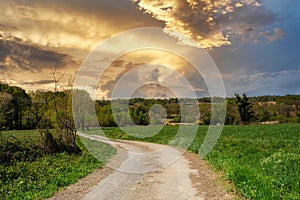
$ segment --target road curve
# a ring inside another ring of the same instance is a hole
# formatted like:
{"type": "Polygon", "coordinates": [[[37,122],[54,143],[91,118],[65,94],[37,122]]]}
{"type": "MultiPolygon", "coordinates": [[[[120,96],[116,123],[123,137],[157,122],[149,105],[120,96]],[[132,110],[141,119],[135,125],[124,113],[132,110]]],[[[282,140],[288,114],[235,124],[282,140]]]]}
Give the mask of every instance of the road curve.
{"type": "Polygon", "coordinates": [[[58,193],[51,199],[73,199],[96,200],[137,200],[141,199],[146,200],[192,200],[215,199],[236,199],[236,196],[227,192],[224,188],[224,184],[220,183],[218,175],[212,172],[207,165],[196,156],[190,153],[185,153],[173,147],[163,145],[141,142],[113,140],[109,140],[100,136],[78,133],[82,137],[107,143],[116,148],[118,152],[110,161],[107,165],[110,170],[96,172],[103,173],[108,172],[102,179],[95,183],[89,189],[81,190],[80,187],[90,184],[87,182],[93,180],[93,174],[85,181],[81,182],[79,186],[74,186],[58,193]]]}

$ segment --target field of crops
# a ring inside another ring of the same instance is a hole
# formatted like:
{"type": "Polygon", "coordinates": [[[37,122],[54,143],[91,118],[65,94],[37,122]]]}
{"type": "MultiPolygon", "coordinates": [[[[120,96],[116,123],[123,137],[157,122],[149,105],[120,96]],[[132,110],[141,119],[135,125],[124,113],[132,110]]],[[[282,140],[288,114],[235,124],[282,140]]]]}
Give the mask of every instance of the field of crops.
{"type": "MultiPolygon", "coordinates": [[[[35,147],[39,142],[39,133],[36,131],[10,131],[1,133],[0,140],[0,153],[1,157],[0,161],[0,200],[5,199],[44,199],[50,196],[59,189],[70,184],[78,181],[78,179],[83,177],[102,166],[103,164],[98,161],[87,152],[79,141],[77,143],[83,151],[81,154],[64,153],[46,154],[35,147]]],[[[104,144],[98,147],[97,151],[105,150],[109,155],[113,155],[116,151],[111,147],[104,144]]]]}
{"type": "MultiPolygon", "coordinates": [[[[262,125],[240,126],[225,126],[222,134],[218,142],[213,150],[206,158],[213,166],[224,173],[226,178],[233,182],[238,192],[248,199],[300,199],[300,124],[286,124],[282,125],[262,125]]],[[[173,127],[169,126],[162,129],[159,134],[147,138],[130,136],[126,134],[118,128],[106,128],[102,129],[109,138],[139,140],[167,144],[173,139],[179,127],[173,127]]],[[[200,126],[197,134],[189,148],[190,151],[198,153],[207,130],[208,126],[200,126]]],[[[141,128],[136,127],[136,136],[139,136],[139,131],[145,131],[145,127],[141,128]]],[[[88,132],[94,134],[99,132],[98,130],[91,130],[88,132]]],[[[186,134],[189,134],[189,127],[186,127],[186,134]]],[[[176,146],[181,144],[172,144],[176,146]]]]}

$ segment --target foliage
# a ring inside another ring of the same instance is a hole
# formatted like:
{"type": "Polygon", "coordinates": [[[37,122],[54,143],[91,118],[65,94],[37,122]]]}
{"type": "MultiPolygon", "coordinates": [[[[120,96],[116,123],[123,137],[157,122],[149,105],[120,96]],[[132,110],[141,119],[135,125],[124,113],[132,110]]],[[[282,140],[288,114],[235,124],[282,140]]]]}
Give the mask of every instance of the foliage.
{"type": "Polygon", "coordinates": [[[11,106],[12,96],[9,94],[5,92],[1,92],[0,95],[0,132],[2,131],[3,127],[4,126],[4,130],[6,127],[3,125],[8,124],[10,119],[10,115],[12,111],[11,106]]]}
{"type": "MultiPolygon", "coordinates": [[[[79,146],[82,152],[81,154],[67,153],[50,153],[35,148],[39,146],[39,133],[36,131],[17,131],[15,132],[3,132],[0,144],[1,156],[2,154],[0,165],[0,199],[44,199],[51,196],[61,188],[78,181],[78,179],[83,177],[103,165],[103,163],[101,163],[87,152],[80,140],[76,141],[77,146],[79,146]],[[11,159],[4,159],[3,152],[11,152],[11,159]]],[[[104,151],[109,153],[111,156],[116,152],[113,148],[107,145],[99,145],[98,143],[96,151],[100,153],[104,151]]]]}
{"type": "Polygon", "coordinates": [[[117,125],[112,114],[111,107],[110,105],[106,105],[102,107],[96,105],[97,113],[97,117],[99,122],[101,126],[106,127],[116,127],[117,125]]]}
{"type": "MultiPolygon", "coordinates": [[[[7,130],[32,129],[53,129],[53,128],[74,130],[75,126],[80,129],[92,127],[97,127],[99,122],[102,127],[113,127],[120,123],[121,126],[132,125],[129,121],[133,120],[136,125],[148,125],[150,122],[149,112],[152,106],[158,104],[162,106],[166,112],[166,121],[170,122],[172,121],[177,123],[181,121],[180,106],[180,99],[175,98],[167,99],[149,99],[137,98],[129,100],[129,109],[124,113],[119,113],[115,116],[112,115],[111,105],[111,101],[107,100],[98,100],[93,102],[89,95],[86,91],[78,90],[72,90],[68,87],[63,90],[51,92],[52,91],[38,91],[26,93],[22,88],[0,84],[0,104],[3,108],[0,112],[0,129],[7,130]],[[95,110],[98,121],[91,115],[95,110]],[[71,98],[75,98],[77,101],[73,102],[71,98]],[[7,101],[9,95],[11,99],[7,101]],[[77,104],[72,107],[72,103],[77,104]],[[128,115],[132,118],[129,120],[128,115]],[[115,117],[118,118],[116,123],[115,117]],[[75,117],[73,120],[73,113],[75,117]]],[[[243,96],[238,95],[232,98],[227,98],[227,110],[225,124],[229,125],[267,122],[286,123],[296,123],[300,122],[300,95],[272,96],[248,97],[244,94],[243,96]]],[[[204,98],[198,99],[201,118],[193,121],[195,123],[207,125],[211,123],[211,112],[212,102],[217,101],[217,97],[213,98],[204,98]]],[[[218,122],[212,122],[214,125],[218,122]]],[[[187,120],[192,122],[192,119],[187,120]]]]}
{"type": "Polygon", "coordinates": [[[41,134],[40,143],[40,147],[44,152],[49,154],[58,153],[70,153],[79,154],[82,152],[81,151],[74,141],[74,139],[72,133],[67,134],[63,134],[58,131],[60,130],[56,130],[50,131],[47,129],[43,129],[45,130],[40,130],[40,136],[41,134]]]}
{"type": "Polygon", "coordinates": [[[13,136],[11,136],[4,138],[1,135],[0,142],[0,155],[1,155],[0,159],[0,163],[6,166],[8,165],[12,165],[17,162],[35,161],[37,158],[41,157],[43,153],[39,146],[32,141],[30,140],[20,140],[17,138],[13,136]]]}
{"type": "MultiPolygon", "coordinates": [[[[10,94],[12,98],[10,103],[11,109],[12,110],[9,115],[9,119],[6,124],[7,129],[21,129],[23,126],[22,122],[24,111],[28,109],[30,107],[31,101],[28,95],[25,91],[25,90],[19,87],[11,86],[9,86],[5,84],[0,84],[0,93],[5,93],[10,94]]],[[[3,96],[0,97],[1,98],[3,98],[3,96]]]]}
{"type": "Polygon", "coordinates": [[[36,128],[41,129],[53,129],[54,127],[54,97],[54,92],[50,92],[36,91],[34,92],[30,92],[29,95],[31,99],[31,107],[25,114],[25,119],[24,119],[26,126],[24,126],[28,129],[32,129],[36,128]]]}
{"type": "Polygon", "coordinates": [[[235,101],[237,105],[239,114],[241,119],[242,124],[249,124],[254,115],[254,111],[252,109],[252,105],[249,101],[249,99],[245,93],[241,96],[239,94],[235,94],[235,101]]]}
{"type": "Polygon", "coordinates": [[[73,90],[72,97],[72,108],[75,125],[76,128],[81,129],[89,128],[89,126],[94,126],[96,122],[93,122],[92,120],[92,116],[95,105],[92,99],[91,98],[89,93],[83,90],[81,90],[75,89],[77,90],[73,90]]]}
{"type": "Polygon", "coordinates": [[[148,115],[149,110],[150,109],[143,105],[139,105],[135,107],[131,107],[130,111],[129,111],[130,113],[130,117],[131,115],[132,119],[136,125],[149,125],[150,121],[150,119],[148,115]]]}

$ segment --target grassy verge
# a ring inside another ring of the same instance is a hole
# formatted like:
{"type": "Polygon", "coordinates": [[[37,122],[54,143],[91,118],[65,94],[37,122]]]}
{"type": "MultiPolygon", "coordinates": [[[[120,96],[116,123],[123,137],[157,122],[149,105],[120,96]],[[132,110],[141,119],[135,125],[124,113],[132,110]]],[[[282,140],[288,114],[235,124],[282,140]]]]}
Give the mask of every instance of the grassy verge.
{"type": "Polygon", "coordinates": [[[300,199],[300,149],[300,124],[293,125],[254,126],[237,126],[225,127],[224,133],[213,151],[208,155],[207,159],[216,167],[224,172],[229,180],[231,180],[242,194],[249,199],[300,199]]]}
{"type": "MultiPolygon", "coordinates": [[[[233,182],[238,192],[248,199],[300,199],[300,133],[300,124],[283,124],[285,125],[235,126],[225,126],[222,134],[218,142],[213,150],[206,158],[213,166],[224,173],[227,179],[233,182]]],[[[178,127],[164,127],[157,135],[147,138],[141,138],[128,135],[118,128],[103,128],[106,135],[111,138],[120,139],[138,140],[163,144],[167,144],[175,137],[178,127]]],[[[189,148],[190,151],[198,153],[208,128],[207,126],[200,126],[197,134],[189,148]]],[[[140,131],[144,131],[145,127],[141,128],[136,127],[136,134],[140,131]]],[[[97,134],[98,130],[90,130],[89,133],[93,134],[97,134]]],[[[190,134],[188,126],[185,134],[190,134]]]]}
{"type": "MultiPolygon", "coordinates": [[[[69,154],[65,153],[49,154],[44,154],[36,149],[32,150],[31,148],[34,143],[38,142],[39,134],[35,131],[18,131],[14,132],[4,132],[1,137],[0,150],[2,151],[5,145],[10,145],[9,143],[22,147],[16,154],[22,154],[19,156],[15,155],[13,162],[0,163],[0,199],[43,199],[51,196],[61,188],[78,181],[78,179],[84,177],[96,169],[102,166],[103,164],[89,154],[80,141],[78,139],[77,143],[83,151],[82,154],[69,154]]],[[[115,150],[106,144],[97,145],[96,151],[100,152],[105,150],[110,156],[114,154],[115,150]]]]}

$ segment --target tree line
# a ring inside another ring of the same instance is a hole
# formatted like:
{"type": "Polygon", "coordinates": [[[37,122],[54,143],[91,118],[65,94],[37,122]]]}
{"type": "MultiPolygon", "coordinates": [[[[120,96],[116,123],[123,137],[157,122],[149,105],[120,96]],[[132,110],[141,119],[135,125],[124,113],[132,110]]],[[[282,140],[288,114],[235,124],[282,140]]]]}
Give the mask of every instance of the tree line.
{"type": "MultiPolygon", "coordinates": [[[[148,125],[150,122],[149,112],[152,106],[158,104],[162,106],[166,112],[163,117],[167,119],[164,123],[177,123],[181,121],[180,106],[180,100],[175,98],[167,99],[147,99],[139,98],[129,99],[128,117],[119,112],[118,116],[114,116],[110,105],[114,102],[110,100],[98,100],[89,104],[85,103],[93,101],[86,91],[76,91],[71,90],[57,91],[41,91],[27,92],[23,89],[19,87],[0,84],[0,130],[42,129],[65,128],[72,130],[76,127],[81,128],[86,128],[96,126],[99,122],[101,126],[112,127],[122,124],[126,125],[129,116],[136,125],[148,125]],[[78,115],[74,121],[73,117],[72,102],[72,95],[77,92],[77,97],[80,98],[79,105],[75,105],[77,110],[75,114],[78,115]],[[92,118],[87,110],[95,109],[97,118],[97,121],[89,120],[92,118]],[[116,124],[115,117],[121,118],[116,124]],[[92,104],[93,106],[85,107],[92,104]]],[[[230,98],[226,98],[227,108],[225,124],[244,124],[268,122],[272,121],[279,123],[300,123],[300,95],[272,96],[249,97],[245,94],[236,94],[230,98]]],[[[211,123],[211,112],[212,102],[211,98],[200,98],[198,101],[200,115],[198,119],[189,119],[189,122],[206,125],[211,123]]],[[[161,121],[155,123],[162,123],[161,121]]]]}

